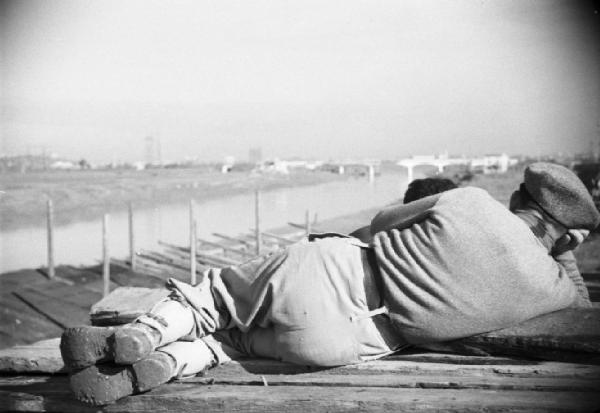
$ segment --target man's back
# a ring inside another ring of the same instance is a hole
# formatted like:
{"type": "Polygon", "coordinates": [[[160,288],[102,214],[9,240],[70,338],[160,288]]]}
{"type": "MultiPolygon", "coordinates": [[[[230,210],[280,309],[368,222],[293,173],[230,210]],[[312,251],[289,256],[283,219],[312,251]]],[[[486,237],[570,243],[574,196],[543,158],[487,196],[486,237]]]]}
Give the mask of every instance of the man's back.
{"type": "Polygon", "coordinates": [[[564,271],[551,257],[524,222],[482,190],[474,188],[460,188],[433,197],[423,203],[423,209],[407,219],[406,227],[402,222],[393,229],[378,232],[373,240],[384,284],[386,304],[400,332],[409,343],[420,343],[449,340],[505,327],[536,316],[566,307],[574,300],[576,292],[564,271]]]}

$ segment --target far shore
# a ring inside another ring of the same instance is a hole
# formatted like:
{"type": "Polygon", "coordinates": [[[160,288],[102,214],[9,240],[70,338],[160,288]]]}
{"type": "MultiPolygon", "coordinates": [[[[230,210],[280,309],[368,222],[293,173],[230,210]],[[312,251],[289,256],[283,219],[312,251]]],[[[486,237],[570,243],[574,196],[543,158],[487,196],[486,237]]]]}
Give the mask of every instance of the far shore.
{"type": "MultiPolygon", "coordinates": [[[[192,199],[200,201],[254,192],[257,188],[263,191],[285,188],[315,185],[354,178],[353,177],[320,171],[293,171],[289,174],[267,173],[253,173],[248,171],[234,172],[225,174],[212,170],[204,170],[196,168],[185,169],[154,169],[138,171],[123,170],[54,171],[43,173],[9,173],[0,175],[0,230],[7,230],[44,225],[46,221],[46,204],[48,199],[52,199],[56,225],[63,225],[78,221],[99,218],[102,214],[126,209],[129,203],[138,208],[184,202],[192,199]]],[[[402,173],[396,170],[391,173],[402,173]]]]}

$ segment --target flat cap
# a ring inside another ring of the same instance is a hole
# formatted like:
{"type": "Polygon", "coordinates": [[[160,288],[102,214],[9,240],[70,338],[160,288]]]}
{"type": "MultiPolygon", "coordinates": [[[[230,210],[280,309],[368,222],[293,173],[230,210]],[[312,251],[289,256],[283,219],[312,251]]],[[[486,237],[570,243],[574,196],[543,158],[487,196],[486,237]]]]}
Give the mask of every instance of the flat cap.
{"type": "Polygon", "coordinates": [[[594,230],[600,223],[600,213],[596,207],[590,194],[582,182],[573,171],[561,165],[543,162],[538,162],[530,165],[525,169],[524,178],[524,184],[527,191],[536,203],[553,218],[569,229],[583,229],[594,230]]]}

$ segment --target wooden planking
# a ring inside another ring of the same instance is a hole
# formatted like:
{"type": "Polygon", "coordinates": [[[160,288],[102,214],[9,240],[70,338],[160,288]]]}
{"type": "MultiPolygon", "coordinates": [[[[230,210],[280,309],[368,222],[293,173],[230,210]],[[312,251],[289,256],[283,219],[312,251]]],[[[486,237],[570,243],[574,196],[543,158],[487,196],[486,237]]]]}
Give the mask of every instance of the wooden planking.
{"type": "MultiPolygon", "coordinates": [[[[173,382],[146,393],[126,398],[101,409],[106,412],[139,412],[143,411],[166,412],[227,412],[236,411],[259,412],[305,412],[310,410],[335,412],[350,411],[368,411],[372,412],[403,411],[430,412],[436,411],[477,412],[484,410],[488,412],[587,412],[595,410],[600,402],[600,396],[591,392],[558,392],[508,390],[401,388],[380,387],[364,388],[301,385],[297,386],[231,385],[202,385],[198,383],[173,382]]],[[[5,411],[89,412],[98,411],[97,407],[87,406],[74,400],[68,389],[68,380],[65,376],[49,377],[27,376],[0,380],[0,410],[5,411]]]]}
{"type": "Polygon", "coordinates": [[[273,240],[278,244],[282,244],[283,246],[293,244],[298,241],[295,239],[291,239],[287,237],[279,235],[280,234],[274,234],[270,232],[262,232],[262,236],[265,238],[269,238],[273,240]]]}
{"type": "Polygon", "coordinates": [[[452,343],[480,349],[490,354],[508,354],[538,358],[572,361],[581,361],[591,363],[600,363],[600,308],[571,308],[543,315],[508,328],[459,340],[452,343]]]}
{"type": "MultiPolygon", "coordinates": [[[[600,367],[552,362],[540,362],[500,358],[408,353],[381,360],[329,369],[318,369],[292,365],[271,360],[244,359],[210,370],[203,376],[170,383],[148,393],[129,397],[102,409],[107,412],[144,411],[295,411],[320,410],[337,411],[359,410],[378,411],[435,411],[439,410],[464,411],[590,411],[599,404],[600,367]]],[[[42,377],[36,376],[16,377],[0,376],[0,410],[23,411],[98,411],[74,400],[68,389],[67,376],[42,377]]],[[[52,365],[48,358],[59,360],[58,339],[21,349],[12,349],[13,367],[21,362],[21,367],[31,373],[45,368],[61,373],[62,363],[52,365]]],[[[6,365],[3,357],[8,351],[0,352],[0,366],[6,365]]]]}
{"type": "Polygon", "coordinates": [[[64,365],[61,358],[59,347],[60,340],[58,337],[37,342],[32,345],[20,345],[5,349],[0,350],[0,372],[4,374],[11,373],[52,373],[65,373],[64,365]]]}
{"type": "MultiPolygon", "coordinates": [[[[42,296],[60,303],[61,301],[70,304],[89,310],[92,304],[96,302],[101,298],[102,286],[102,279],[96,279],[83,285],[65,285],[59,282],[55,282],[47,285],[39,286],[32,286],[14,292],[20,294],[24,291],[33,291],[42,296]]],[[[112,283],[111,287],[116,288],[116,284],[112,283]]]]}
{"type": "Polygon", "coordinates": [[[27,270],[22,270],[5,273],[0,275],[0,293],[5,294],[22,287],[26,285],[41,284],[46,284],[50,282],[46,276],[40,271],[32,269],[25,269],[27,270]]]}
{"type": "Polygon", "coordinates": [[[102,298],[100,293],[81,288],[81,286],[66,286],[59,288],[49,288],[43,289],[32,286],[14,292],[15,295],[41,314],[62,327],[75,326],[89,323],[88,313],[92,304],[102,298]]]}
{"type": "Polygon", "coordinates": [[[230,242],[234,244],[241,244],[247,248],[251,249],[254,245],[254,244],[253,240],[250,240],[242,239],[242,237],[234,237],[219,233],[213,233],[212,235],[230,242]]]}
{"type": "Polygon", "coordinates": [[[0,315],[0,348],[5,348],[19,344],[26,344],[36,342],[45,338],[51,337],[55,337],[61,334],[62,328],[37,312],[21,300],[12,294],[3,294],[0,299],[1,300],[0,315]]]}
{"type": "Polygon", "coordinates": [[[59,279],[66,280],[70,281],[71,283],[80,285],[99,280],[101,280],[100,274],[98,274],[85,268],[80,268],[67,265],[60,265],[55,268],[55,274],[59,279]]]}
{"type": "Polygon", "coordinates": [[[600,301],[600,272],[596,272],[594,273],[583,273],[582,276],[588,289],[589,294],[591,302],[596,302],[600,301]]]}
{"type": "Polygon", "coordinates": [[[600,366],[592,365],[545,361],[538,362],[529,360],[491,357],[462,356],[434,353],[414,353],[407,355],[400,354],[369,362],[332,368],[318,368],[294,365],[273,360],[261,359],[241,359],[220,367],[235,372],[240,369],[257,374],[298,374],[318,371],[321,375],[336,374],[348,374],[375,375],[392,372],[399,374],[413,374],[448,375],[503,375],[511,377],[568,377],[585,378],[595,380],[600,379],[600,366]]]}
{"type": "Polygon", "coordinates": [[[246,246],[242,245],[236,245],[234,246],[207,240],[202,239],[198,239],[200,246],[208,246],[212,247],[217,248],[217,251],[222,250],[224,256],[228,252],[233,253],[237,255],[241,255],[244,258],[251,258],[255,256],[255,255],[247,251],[246,246]]]}
{"type": "Polygon", "coordinates": [[[324,375],[318,372],[292,375],[282,375],[254,374],[243,371],[230,375],[230,370],[217,368],[204,377],[195,377],[183,381],[206,384],[253,385],[266,384],[270,386],[321,386],[344,387],[381,387],[404,388],[457,389],[523,390],[540,391],[563,391],[596,392],[600,391],[600,379],[595,380],[572,378],[509,377],[497,376],[481,376],[476,374],[467,376],[447,375],[431,375],[414,371],[410,374],[402,374],[394,371],[375,375],[355,374],[330,374],[324,375]]]}
{"type": "MultiPolygon", "coordinates": [[[[154,288],[159,288],[165,286],[165,280],[164,278],[145,273],[141,269],[135,272],[129,270],[115,274],[111,274],[111,280],[117,284],[121,286],[141,287],[154,288]]],[[[136,264],[137,267],[137,261],[136,264]]]]}
{"type": "MultiPolygon", "coordinates": [[[[196,258],[199,263],[206,266],[222,267],[232,265],[236,265],[243,261],[241,261],[232,259],[231,257],[225,257],[221,255],[207,253],[203,253],[197,250],[196,254],[196,258]]],[[[158,243],[167,249],[168,253],[176,256],[184,260],[189,260],[190,255],[189,248],[186,248],[171,244],[160,241],[158,243]]]]}
{"type": "Polygon", "coordinates": [[[85,324],[89,324],[86,309],[71,304],[61,303],[43,296],[34,291],[24,290],[14,294],[41,314],[59,326],[63,328],[85,324]]]}
{"type": "Polygon", "coordinates": [[[92,324],[97,325],[121,324],[131,322],[140,316],[150,311],[154,305],[160,301],[168,295],[170,291],[165,288],[160,289],[135,287],[119,287],[106,297],[92,306],[90,312],[90,317],[92,324]]]}
{"type": "MultiPolygon", "coordinates": [[[[411,376],[445,376],[466,377],[473,376],[484,378],[496,377],[523,378],[583,379],[596,382],[600,379],[600,366],[569,363],[539,361],[509,358],[465,356],[448,354],[411,352],[402,353],[378,360],[364,363],[333,368],[319,368],[295,365],[274,360],[243,358],[218,367],[206,373],[206,377],[220,377],[224,379],[248,374],[257,375],[293,375],[312,374],[321,377],[348,376],[374,376],[391,374],[411,376]]],[[[45,372],[54,372],[62,369],[63,365],[58,352],[59,338],[29,345],[26,352],[31,358],[31,364],[43,365],[37,359],[41,357],[51,370],[45,372]],[[48,364],[52,358],[54,364],[48,364]]],[[[9,349],[0,351],[0,357],[4,357],[5,366],[9,364],[12,357],[18,357],[18,352],[9,349]]],[[[30,372],[39,370],[24,370],[21,372],[30,372]]],[[[19,361],[12,363],[19,365],[19,361]]]]}

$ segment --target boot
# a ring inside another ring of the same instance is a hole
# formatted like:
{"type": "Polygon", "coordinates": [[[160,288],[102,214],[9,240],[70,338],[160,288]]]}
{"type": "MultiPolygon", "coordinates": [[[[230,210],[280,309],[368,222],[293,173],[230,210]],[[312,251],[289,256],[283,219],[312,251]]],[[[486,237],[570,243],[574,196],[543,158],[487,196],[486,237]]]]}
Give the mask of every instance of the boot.
{"type": "Polygon", "coordinates": [[[147,391],[169,381],[176,374],[176,364],[171,356],[158,350],[130,366],[122,366],[110,364],[93,365],[70,374],[70,386],[76,398],[80,401],[97,406],[112,403],[123,397],[147,391]]]}
{"type": "Polygon", "coordinates": [[[114,327],[103,327],[87,326],[68,328],[63,332],[60,345],[61,353],[65,365],[69,371],[80,369],[97,363],[113,361],[118,364],[132,364],[151,353],[160,342],[160,333],[151,327],[140,323],[114,327]]]}

